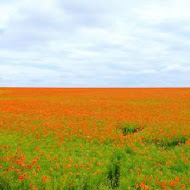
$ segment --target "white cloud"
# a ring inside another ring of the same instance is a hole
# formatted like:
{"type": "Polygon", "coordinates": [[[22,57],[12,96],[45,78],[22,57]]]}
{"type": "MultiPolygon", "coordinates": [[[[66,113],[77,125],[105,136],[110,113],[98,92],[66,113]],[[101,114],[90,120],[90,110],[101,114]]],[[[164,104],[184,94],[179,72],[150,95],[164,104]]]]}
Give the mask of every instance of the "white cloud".
{"type": "Polygon", "coordinates": [[[0,0],[0,28],[5,28],[7,27],[7,23],[12,19],[12,16],[13,18],[16,13],[17,15],[18,7],[18,2],[17,4],[15,3],[2,3],[0,0]]]}
{"type": "Polygon", "coordinates": [[[167,0],[163,1],[157,0],[156,1],[152,1],[148,3],[144,3],[146,4],[140,8],[142,9],[140,11],[138,8],[137,13],[142,19],[147,19],[145,20],[156,22],[160,22],[169,20],[188,19],[190,16],[189,8],[190,6],[190,1],[188,0],[180,0],[182,1],[174,0],[167,0]]]}
{"type": "Polygon", "coordinates": [[[80,2],[76,0],[65,1],[57,0],[23,0],[17,1],[7,0],[6,3],[0,0],[0,86],[190,86],[190,80],[186,77],[190,72],[190,57],[189,53],[190,49],[190,41],[189,37],[190,27],[190,12],[189,14],[190,2],[187,0],[176,0],[134,1],[115,0],[95,1],[81,0],[80,2]]]}
{"type": "Polygon", "coordinates": [[[165,71],[169,71],[184,72],[189,72],[190,70],[190,65],[189,65],[185,67],[182,66],[178,64],[171,64],[173,65],[169,65],[163,70],[165,71]]]}

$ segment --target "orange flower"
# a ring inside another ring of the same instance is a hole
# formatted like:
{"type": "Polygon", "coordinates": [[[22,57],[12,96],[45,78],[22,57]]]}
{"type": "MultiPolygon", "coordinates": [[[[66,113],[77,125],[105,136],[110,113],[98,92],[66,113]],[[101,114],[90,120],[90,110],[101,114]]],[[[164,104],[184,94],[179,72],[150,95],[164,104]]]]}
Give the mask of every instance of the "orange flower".
{"type": "Polygon", "coordinates": [[[175,180],[178,184],[180,181],[179,177],[176,177],[175,180]]]}
{"type": "Polygon", "coordinates": [[[181,187],[182,189],[185,188],[185,184],[182,184],[181,187]]]}
{"type": "Polygon", "coordinates": [[[48,177],[47,176],[43,176],[42,179],[43,183],[46,183],[48,177]]]}
{"type": "Polygon", "coordinates": [[[40,171],[40,166],[37,166],[36,169],[38,171],[40,171]]]}
{"type": "Polygon", "coordinates": [[[144,181],[140,183],[140,187],[144,189],[146,185],[146,182],[144,181]]]}
{"type": "Polygon", "coordinates": [[[171,180],[169,184],[171,185],[169,186],[175,187],[176,185],[175,186],[175,181],[173,180],[171,180]]]}
{"type": "Polygon", "coordinates": [[[24,180],[24,176],[21,176],[17,179],[20,181],[24,180]]]}

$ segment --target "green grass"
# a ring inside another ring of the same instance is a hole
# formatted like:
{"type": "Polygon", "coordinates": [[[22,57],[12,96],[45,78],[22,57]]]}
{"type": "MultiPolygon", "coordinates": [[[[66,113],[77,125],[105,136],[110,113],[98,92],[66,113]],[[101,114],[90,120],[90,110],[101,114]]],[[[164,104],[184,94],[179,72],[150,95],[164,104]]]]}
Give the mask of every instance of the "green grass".
{"type": "MultiPolygon", "coordinates": [[[[58,135],[61,130],[53,130],[48,133],[44,132],[45,128],[39,127],[44,123],[35,118],[31,122],[31,126],[27,126],[27,129],[31,130],[34,124],[36,130],[30,134],[26,129],[19,133],[15,130],[19,124],[16,120],[12,125],[12,132],[1,131],[0,136],[0,163],[2,166],[0,174],[0,189],[23,190],[31,189],[37,186],[39,190],[49,190],[53,189],[60,190],[92,190],[106,190],[116,189],[120,190],[127,189],[142,189],[142,185],[145,181],[147,186],[161,188],[161,184],[164,183],[167,189],[171,189],[169,182],[177,177],[180,179],[180,183],[176,182],[175,187],[171,188],[177,190],[181,188],[181,184],[185,184],[186,190],[190,185],[189,179],[190,173],[190,168],[188,160],[190,154],[190,150],[189,146],[184,144],[187,140],[188,136],[181,136],[165,139],[150,140],[145,138],[145,142],[139,141],[138,137],[143,136],[144,131],[142,127],[138,124],[121,123],[117,129],[119,134],[124,138],[128,135],[132,135],[133,140],[133,144],[128,144],[128,139],[124,140],[121,146],[110,139],[100,142],[94,139],[92,140],[72,135],[66,136],[60,139],[58,135]],[[18,165],[16,161],[20,159],[24,154],[25,158],[25,166],[18,165]],[[22,181],[19,181],[18,178],[26,173],[27,177],[22,181]],[[47,181],[43,183],[43,176],[47,176],[47,181]],[[32,161],[37,159],[36,163],[33,166],[32,161]],[[32,165],[33,168],[26,168],[27,165],[32,165]],[[16,169],[20,171],[20,174],[16,173],[16,169]],[[178,146],[180,142],[183,146],[178,146]]],[[[102,121],[97,121],[100,128],[107,124],[102,121]]],[[[64,125],[64,131],[70,132],[66,125],[64,125]]],[[[69,123],[69,118],[64,119],[69,123]]],[[[53,123],[56,118],[52,118],[53,123]]]]}

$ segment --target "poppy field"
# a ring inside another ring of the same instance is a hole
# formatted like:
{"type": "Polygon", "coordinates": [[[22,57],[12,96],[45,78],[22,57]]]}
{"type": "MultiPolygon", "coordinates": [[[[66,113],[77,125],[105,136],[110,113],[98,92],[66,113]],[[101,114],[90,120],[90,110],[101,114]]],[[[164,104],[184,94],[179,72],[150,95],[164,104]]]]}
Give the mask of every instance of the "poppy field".
{"type": "Polygon", "coordinates": [[[190,189],[190,88],[0,88],[0,190],[52,190],[108,190],[113,189],[117,190],[137,189],[147,190],[190,189]]]}

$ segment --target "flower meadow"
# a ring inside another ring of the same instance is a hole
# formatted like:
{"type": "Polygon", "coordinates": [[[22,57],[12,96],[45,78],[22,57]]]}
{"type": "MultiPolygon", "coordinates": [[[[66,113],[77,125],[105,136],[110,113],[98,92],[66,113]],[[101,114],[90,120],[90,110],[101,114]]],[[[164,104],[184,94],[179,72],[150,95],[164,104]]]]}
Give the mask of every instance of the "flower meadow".
{"type": "Polygon", "coordinates": [[[190,88],[0,88],[0,190],[52,190],[102,190],[117,189],[121,190],[134,189],[154,190],[161,189],[165,190],[172,189],[190,189],[190,88]]]}

